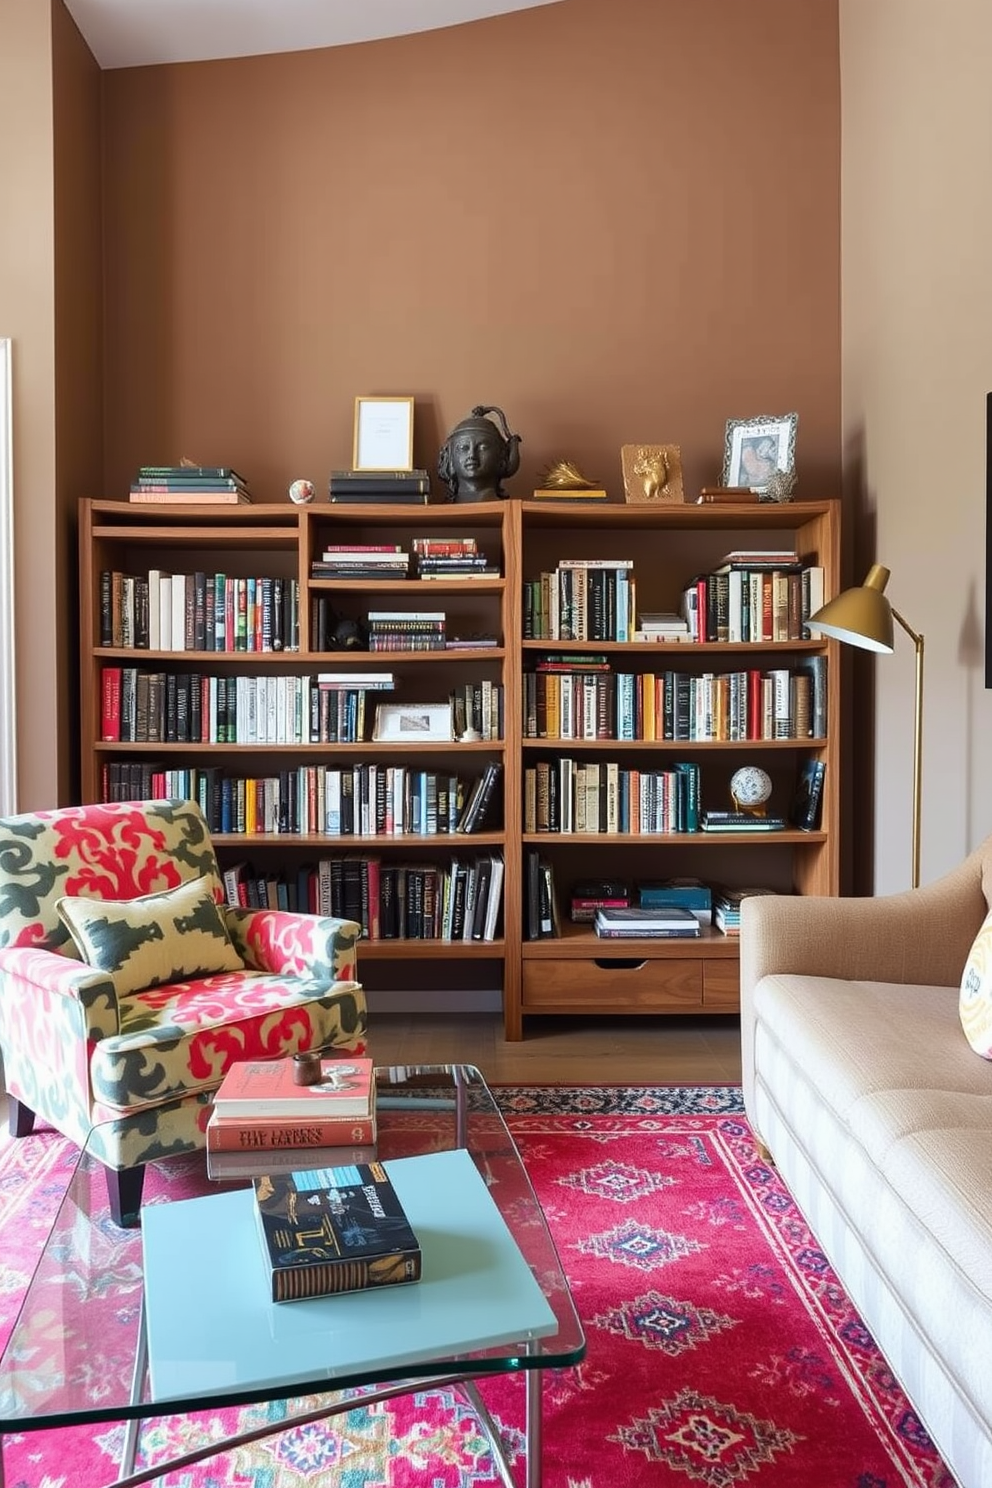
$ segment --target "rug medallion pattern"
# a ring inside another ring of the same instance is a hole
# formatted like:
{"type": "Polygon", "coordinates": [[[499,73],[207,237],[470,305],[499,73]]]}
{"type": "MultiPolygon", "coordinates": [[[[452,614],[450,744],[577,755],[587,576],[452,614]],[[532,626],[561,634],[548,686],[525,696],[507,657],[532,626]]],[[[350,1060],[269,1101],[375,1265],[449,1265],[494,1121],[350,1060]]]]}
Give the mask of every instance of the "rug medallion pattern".
{"type": "MultiPolygon", "coordinates": [[[[952,1481],[777,1174],[757,1156],[737,1087],[508,1088],[496,1091],[548,1218],[588,1337],[587,1357],[577,1368],[548,1374],[544,1394],[544,1488],[809,1488],[954,1488],[952,1481]]],[[[320,1398],[158,1419],[143,1425],[139,1461],[164,1462],[194,1445],[271,1421],[286,1427],[265,1441],[223,1451],[198,1467],[163,1475],[162,1488],[494,1488],[499,1481],[476,1416],[454,1391],[433,1388],[377,1407],[356,1402],[331,1428],[291,1422],[320,1398]]],[[[18,1143],[0,1140],[0,1333],[5,1337],[73,1163],[73,1148],[54,1133],[41,1133],[18,1143]]],[[[7,1488],[98,1488],[113,1480],[124,1428],[110,1425],[8,1437],[4,1447],[7,1488]]],[[[481,1390],[522,1472],[523,1389],[519,1378],[485,1381],[481,1390]]],[[[37,1368],[57,1367],[58,1339],[38,1340],[37,1368]]],[[[172,1165],[168,1182],[192,1185],[196,1159],[172,1165]]],[[[165,1179],[151,1171],[146,1183],[152,1199],[165,1179]]],[[[415,1141],[417,1114],[403,1113],[415,1141]]],[[[70,1275],[74,1258],[60,1258],[70,1275]]]]}

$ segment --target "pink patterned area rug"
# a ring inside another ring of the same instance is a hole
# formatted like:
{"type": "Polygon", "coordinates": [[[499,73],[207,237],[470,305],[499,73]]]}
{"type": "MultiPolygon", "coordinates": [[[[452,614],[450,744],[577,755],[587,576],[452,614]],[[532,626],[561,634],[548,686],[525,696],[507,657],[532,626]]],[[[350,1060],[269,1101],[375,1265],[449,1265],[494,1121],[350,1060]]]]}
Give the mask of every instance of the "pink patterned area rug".
{"type": "MultiPolygon", "coordinates": [[[[587,1358],[577,1369],[551,1374],[545,1385],[544,1488],[739,1488],[954,1488],[943,1464],[774,1170],[757,1157],[736,1087],[546,1088],[496,1091],[545,1209],[588,1336],[587,1358]]],[[[199,1466],[163,1474],[162,1488],[495,1488],[499,1481],[473,1413],[453,1391],[433,1390],[380,1406],[357,1406],[328,1428],[292,1425],[292,1415],[319,1401],[243,1407],[145,1423],[138,1463],[163,1463],[200,1442],[268,1421],[285,1427],[266,1441],[227,1450],[199,1466]]],[[[71,1145],[52,1132],[16,1142],[0,1138],[0,1337],[5,1339],[75,1159],[71,1145]]],[[[8,1437],[3,1448],[7,1488],[101,1488],[115,1479],[123,1428],[108,1425],[8,1437]]],[[[487,1381],[481,1389],[522,1471],[523,1388],[517,1378],[487,1381]]]]}

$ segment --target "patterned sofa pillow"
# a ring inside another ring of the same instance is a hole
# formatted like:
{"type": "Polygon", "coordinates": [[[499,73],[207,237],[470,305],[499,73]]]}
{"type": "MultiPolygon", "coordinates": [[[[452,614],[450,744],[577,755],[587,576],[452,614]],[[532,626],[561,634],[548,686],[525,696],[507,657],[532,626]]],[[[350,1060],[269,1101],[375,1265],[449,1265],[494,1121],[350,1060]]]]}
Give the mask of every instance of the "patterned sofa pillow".
{"type": "Polygon", "coordinates": [[[176,888],[127,901],[65,896],[57,901],[57,911],[71,935],[84,962],[113,976],[118,998],[153,987],[243,969],[244,963],[233,946],[211,888],[212,879],[205,876],[184,882],[176,888]]]}
{"type": "Polygon", "coordinates": [[[973,1049],[984,1058],[992,1060],[992,912],[990,910],[973,943],[964,968],[959,993],[959,1015],[966,1038],[973,1049]]]}

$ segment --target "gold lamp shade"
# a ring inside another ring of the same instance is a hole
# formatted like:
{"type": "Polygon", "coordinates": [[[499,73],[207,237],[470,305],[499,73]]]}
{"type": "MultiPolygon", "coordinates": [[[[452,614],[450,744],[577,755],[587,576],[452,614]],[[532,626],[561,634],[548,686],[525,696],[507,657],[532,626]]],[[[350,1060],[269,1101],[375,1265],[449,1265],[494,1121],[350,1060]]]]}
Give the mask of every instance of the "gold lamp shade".
{"type": "Polygon", "coordinates": [[[893,610],[883,592],[890,576],[890,569],[874,563],[861,586],[848,589],[826,604],[810,618],[808,624],[826,636],[878,653],[892,653],[894,649],[893,610]]]}
{"type": "Polygon", "coordinates": [[[922,767],[924,636],[913,629],[899,612],[891,606],[884,593],[890,574],[889,568],[874,563],[861,586],[849,588],[819,609],[807,622],[811,628],[830,638],[878,653],[892,653],[894,649],[893,621],[899,624],[915,645],[915,680],[912,845],[912,888],[920,886],[920,864],[922,767]]]}

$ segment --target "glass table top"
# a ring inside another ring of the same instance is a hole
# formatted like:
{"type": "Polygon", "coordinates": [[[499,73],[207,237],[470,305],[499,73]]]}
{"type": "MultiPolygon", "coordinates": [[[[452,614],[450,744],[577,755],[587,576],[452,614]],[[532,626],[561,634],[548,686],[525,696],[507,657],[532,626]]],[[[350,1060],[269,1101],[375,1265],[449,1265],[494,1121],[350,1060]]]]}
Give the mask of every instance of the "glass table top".
{"type": "MultiPolygon", "coordinates": [[[[546,1336],[454,1353],[443,1344],[443,1327],[429,1349],[391,1355],[354,1368],[339,1347],[332,1374],[311,1336],[304,1361],[281,1364],[278,1376],[233,1380],[221,1362],[197,1358],[194,1385],[175,1380],[152,1395],[142,1324],[144,1279],[141,1229],[121,1230],[110,1217],[104,1166],[85,1149],[80,1156],[0,1362],[0,1432],[86,1421],[134,1419],[181,1410],[276,1399],[411,1379],[451,1377],[573,1365],[584,1357],[585,1339],[547,1223],[510,1133],[491,1092],[474,1066],[379,1067],[377,1074],[378,1159],[386,1161],[465,1147],[552,1311],[556,1328],[546,1336]]],[[[232,1194],[251,1186],[249,1178],[213,1184],[207,1177],[205,1154],[199,1151],[150,1165],[145,1176],[144,1205],[170,1204],[210,1194],[232,1194]]],[[[267,1303],[275,1319],[288,1308],[315,1307],[314,1303],[267,1303]]],[[[259,1254],[258,1286],[264,1292],[268,1280],[259,1254]]],[[[205,1258],[205,1265],[223,1266],[223,1255],[205,1258]]],[[[359,1304],[371,1294],[350,1294],[351,1305],[359,1304]]],[[[319,1303],[332,1310],[337,1299],[328,1296],[319,1303]]],[[[381,1309],[388,1288],[374,1299],[381,1309]]]]}

